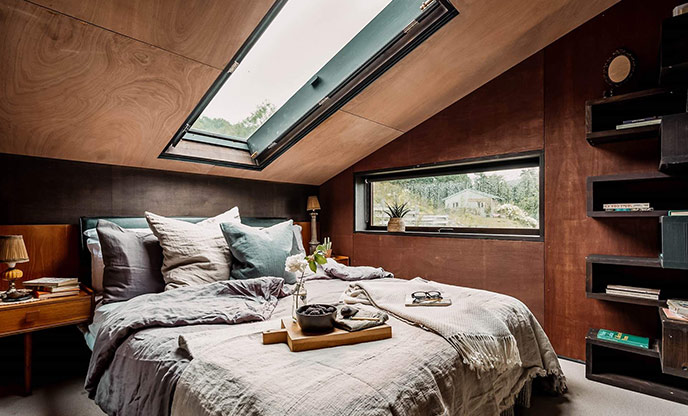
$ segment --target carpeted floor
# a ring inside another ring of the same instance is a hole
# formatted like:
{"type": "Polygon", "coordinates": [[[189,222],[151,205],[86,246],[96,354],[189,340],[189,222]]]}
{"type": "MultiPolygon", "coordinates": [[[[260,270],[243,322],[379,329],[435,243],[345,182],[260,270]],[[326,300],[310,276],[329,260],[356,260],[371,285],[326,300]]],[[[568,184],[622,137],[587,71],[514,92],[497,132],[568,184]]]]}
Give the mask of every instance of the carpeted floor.
{"type": "MultiPolygon", "coordinates": [[[[688,415],[688,406],[683,405],[641,394],[590,381],[584,378],[585,369],[583,364],[561,359],[562,366],[568,381],[569,391],[564,397],[552,397],[537,395],[533,397],[531,408],[518,412],[522,416],[644,416],[648,415],[679,416],[688,415]]],[[[83,389],[83,378],[74,377],[58,383],[37,387],[32,396],[26,397],[7,395],[0,397],[0,416],[100,416],[104,415],[92,401],[88,399],[83,389]]]]}

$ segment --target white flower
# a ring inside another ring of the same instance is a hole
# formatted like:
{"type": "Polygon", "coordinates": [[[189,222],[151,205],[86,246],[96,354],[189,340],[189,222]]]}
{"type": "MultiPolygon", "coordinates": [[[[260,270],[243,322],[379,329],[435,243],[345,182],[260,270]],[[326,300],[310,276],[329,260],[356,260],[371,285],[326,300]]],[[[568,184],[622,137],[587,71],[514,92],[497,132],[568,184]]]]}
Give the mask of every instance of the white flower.
{"type": "Polygon", "coordinates": [[[303,273],[308,267],[308,263],[303,254],[297,254],[295,255],[289,256],[286,260],[285,266],[285,270],[289,272],[296,273],[303,273]]]}

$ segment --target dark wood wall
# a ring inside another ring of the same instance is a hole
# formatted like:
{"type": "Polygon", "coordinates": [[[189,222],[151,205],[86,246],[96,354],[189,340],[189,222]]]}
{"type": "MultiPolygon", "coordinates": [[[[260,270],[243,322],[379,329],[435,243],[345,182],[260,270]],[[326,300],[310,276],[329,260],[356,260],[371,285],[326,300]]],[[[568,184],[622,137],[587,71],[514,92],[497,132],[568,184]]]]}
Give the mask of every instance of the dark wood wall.
{"type": "Polygon", "coordinates": [[[417,275],[444,282],[497,291],[517,297],[528,305],[543,324],[559,354],[584,359],[585,334],[590,327],[609,328],[642,335],[657,335],[657,314],[655,309],[585,299],[585,256],[592,253],[651,256],[659,254],[657,219],[612,221],[587,218],[585,204],[585,182],[587,176],[616,173],[655,171],[658,164],[656,142],[649,141],[593,148],[585,141],[584,104],[587,99],[600,98],[607,87],[602,78],[602,68],[606,59],[620,46],[637,53],[639,64],[633,81],[616,93],[654,87],[657,81],[660,23],[679,2],[664,0],[653,2],[625,0],[415,128],[331,180],[320,188],[323,234],[331,236],[337,252],[350,255],[354,264],[379,264],[401,277],[410,278],[417,275]],[[380,235],[353,233],[353,172],[515,152],[528,150],[545,150],[545,242],[531,242],[380,235]]]}
{"type": "Polygon", "coordinates": [[[447,283],[502,292],[517,297],[526,303],[542,322],[544,315],[544,243],[538,242],[400,236],[353,233],[353,172],[425,163],[543,149],[543,54],[539,53],[441,112],[326,183],[320,189],[322,210],[321,221],[323,234],[332,237],[335,252],[351,255],[353,264],[377,264],[403,278],[422,277],[447,283]]]}
{"type": "Polygon", "coordinates": [[[168,216],[214,216],[235,206],[239,207],[241,215],[255,217],[287,217],[299,221],[308,220],[305,209],[307,196],[317,194],[317,187],[311,186],[258,181],[105,165],[30,157],[0,154],[0,224],[77,224],[79,216],[142,216],[145,210],[168,216]]]}

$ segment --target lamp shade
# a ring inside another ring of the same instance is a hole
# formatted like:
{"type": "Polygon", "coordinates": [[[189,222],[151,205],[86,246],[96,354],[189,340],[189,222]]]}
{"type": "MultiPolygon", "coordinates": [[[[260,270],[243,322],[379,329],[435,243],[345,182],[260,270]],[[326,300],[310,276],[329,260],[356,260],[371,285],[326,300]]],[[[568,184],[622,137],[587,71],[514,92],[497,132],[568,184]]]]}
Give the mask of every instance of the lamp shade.
{"type": "Polygon", "coordinates": [[[320,210],[321,209],[318,198],[317,196],[310,196],[308,197],[307,206],[307,210],[310,211],[320,210]]]}
{"type": "Polygon", "coordinates": [[[28,262],[29,258],[23,239],[22,235],[6,235],[4,236],[0,236],[0,262],[5,263],[17,263],[28,262]]]}

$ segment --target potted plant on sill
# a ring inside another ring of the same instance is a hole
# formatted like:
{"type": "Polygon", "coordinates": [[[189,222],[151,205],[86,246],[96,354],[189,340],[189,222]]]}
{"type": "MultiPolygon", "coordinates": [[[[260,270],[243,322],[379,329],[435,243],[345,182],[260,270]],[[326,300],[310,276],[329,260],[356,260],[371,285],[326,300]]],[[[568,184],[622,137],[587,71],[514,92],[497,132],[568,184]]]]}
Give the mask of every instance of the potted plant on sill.
{"type": "Polygon", "coordinates": [[[390,217],[390,218],[387,224],[387,232],[405,232],[405,223],[403,217],[411,211],[406,207],[407,203],[400,204],[397,202],[395,202],[391,205],[387,204],[387,209],[383,212],[390,217]]]}

